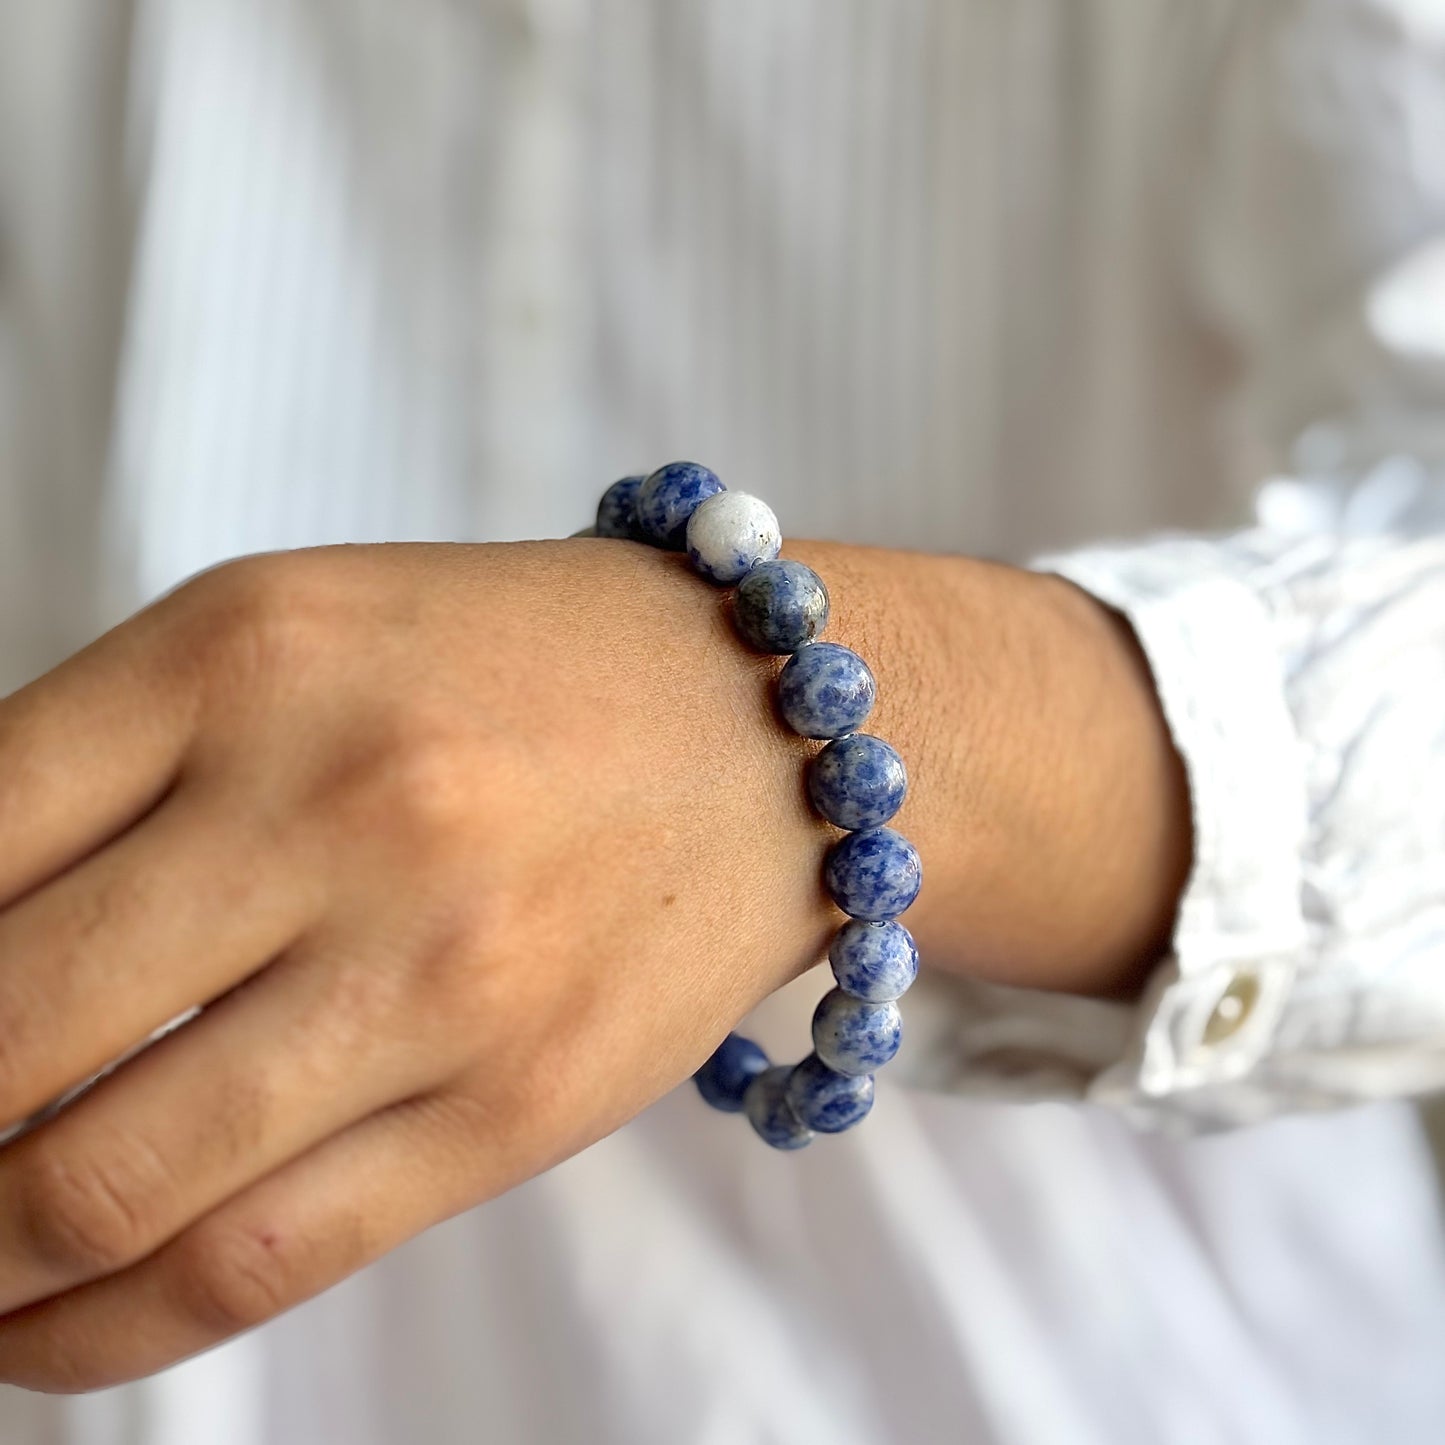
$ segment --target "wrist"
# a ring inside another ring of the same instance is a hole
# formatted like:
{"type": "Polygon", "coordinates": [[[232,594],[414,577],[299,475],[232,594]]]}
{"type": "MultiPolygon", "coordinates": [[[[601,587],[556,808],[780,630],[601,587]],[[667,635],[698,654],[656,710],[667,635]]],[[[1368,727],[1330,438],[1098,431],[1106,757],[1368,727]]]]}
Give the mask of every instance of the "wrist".
{"type": "Polygon", "coordinates": [[[805,542],[789,551],[830,578],[834,603],[833,634],[873,659],[881,700],[868,728],[895,743],[909,760],[915,783],[897,823],[923,853],[928,881],[908,920],[929,966],[1020,985],[1098,994],[1131,993],[1165,949],[1191,855],[1188,787],[1141,651],[1126,622],[1086,593],[1057,577],[966,559],[805,542]]]}

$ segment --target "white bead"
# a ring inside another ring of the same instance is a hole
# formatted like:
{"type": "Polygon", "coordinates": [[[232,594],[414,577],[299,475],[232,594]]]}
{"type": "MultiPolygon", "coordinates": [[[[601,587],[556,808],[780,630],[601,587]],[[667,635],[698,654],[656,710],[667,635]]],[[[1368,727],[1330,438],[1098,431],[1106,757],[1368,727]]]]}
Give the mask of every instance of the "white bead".
{"type": "Polygon", "coordinates": [[[689,557],[696,570],[714,582],[724,585],[737,584],[758,562],[774,560],[780,552],[782,539],[777,517],[768,505],[752,495],[735,491],[723,491],[709,497],[696,507],[687,523],[686,542],[689,557]]]}

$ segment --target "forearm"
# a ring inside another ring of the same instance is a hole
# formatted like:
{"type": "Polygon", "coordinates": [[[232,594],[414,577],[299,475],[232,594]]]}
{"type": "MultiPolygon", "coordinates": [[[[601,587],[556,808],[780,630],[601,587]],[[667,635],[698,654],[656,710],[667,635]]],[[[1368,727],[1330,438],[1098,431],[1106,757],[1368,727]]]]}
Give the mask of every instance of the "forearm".
{"type": "Polygon", "coordinates": [[[879,678],[879,704],[866,727],[897,743],[910,765],[913,786],[897,825],[917,842],[925,861],[925,888],[907,919],[929,966],[1012,983],[1090,993],[1128,993],[1163,950],[1190,863],[1188,785],[1158,705],[1149,671],[1126,623],[1071,584],[1055,578],[969,559],[808,542],[789,549],[829,579],[834,610],[828,633],[866,655],[879,678]]]}

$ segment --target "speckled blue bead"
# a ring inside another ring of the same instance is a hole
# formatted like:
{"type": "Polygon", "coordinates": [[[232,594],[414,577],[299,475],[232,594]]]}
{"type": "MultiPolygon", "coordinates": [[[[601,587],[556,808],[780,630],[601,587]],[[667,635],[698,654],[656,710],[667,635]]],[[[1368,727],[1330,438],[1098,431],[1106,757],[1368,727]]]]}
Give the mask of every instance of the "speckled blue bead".
{"type": "Polygon", "coordinates": [[[868,1074],[888,1063],[900,1049],[902,1029],[901,1015],[896,1002],[872,1003],[858,999],[835,988],[822,998],[813,1016],[812,1031],[815,1053],[825,1065],[837,1072],[852,1075],[868,1074]]]}
{"type": "Polygon", "coordinates": [[[871,1002],[887,1002],[898,998],[912,985],[918,973],[919,955],[912,936],[903,926],[893,921],[864,921],[855,919],[844,925],[835,936],[829,952],[829,961],[838,986],[852,996],[871,1002]]]}
{"type": "Polygon", "coordinates": [[[786,664],[778,680],[778,706],[785,722],[796,732],[809,738],[834,738],[855,731],[871,712],[876,696],[876,685],[872,672],[858,654],[839,644],[820,642],[802,647],[786,664]]]}
{"type": "Polygon", "coordinates": [[[735,1033],[730,1033],[693,1077],[702,1098],[713,1107],[726,1112],[742,1112],[745,1092],[752,1079],[768,1067],[767,1055],[755,1042],[735,1033]]]}
{"type": "Polygon", "coordinates": [[[811,1054],[791,1070],[785,1097],[797,1118],[807,1127],[821,1133],[839,1133],[860,1122],[870,1112],[874,1099],[874,1081],[871,1074],[853,1075],[842,1074],[830,1068],[815,1054],[811,1054]]]}
{"type": "Polygon", "coordinates": [[[819,575],[804,564],[789,560],[775,560],[759,563],[741,581],[734,602],[735,625],[745,642],[761,651],[779,654],[793,653],[816,638],[825,628],[829,613],[829,594],[819,575]]]}
{"type": "Polygon", "coordinates": [[[711,470],[695,462],[679,461],[666,464],[646,477],[637,494],[636,515],[639,532],[644,540],[671,550],[682,550],[685,544],[686,528],[693,511],[708,497],[724,490],[724,484],[711,470]]]}
{"type": "Polygon", "coordinates": [[[640,474],[622,478],[611,485],[603,495],[599,503],[594,534],[600,538],[629,539],[635,536],[636,514],[636,500],[644,479],[640,474]]]}
{"type": "Polygon", "coordinates": [[[744,1097],[744,1109],[755,1131],[772,1147],[784,1150],[793,1150],[803,1147],[812,1141],[814,1133],[799,1120],[787,1100],[786,1091],[792,1069],[787,1066],[774,1066],[755,1076],[749,1084],[744,1097]]]}
{"type": "Polygon", "coordinates": [[[858,733],[833,740],[813,761],[808,772],[809,797],[820,816],[846,830],[872,829],[886,823],[899,810],[907,791],[907,772],[902,758],[889,744],[871,735],[858,733]]]}
{"type": "Polygon", "coordinates": [[[888,920],[905,911],[913,902],[921,888],[922,870],[918,853],[907,839],[891,828],[883,827],[849,834],[831,848],[824,863],[824,885],[839,908],[852,917],[867,920],[888,920]]]}

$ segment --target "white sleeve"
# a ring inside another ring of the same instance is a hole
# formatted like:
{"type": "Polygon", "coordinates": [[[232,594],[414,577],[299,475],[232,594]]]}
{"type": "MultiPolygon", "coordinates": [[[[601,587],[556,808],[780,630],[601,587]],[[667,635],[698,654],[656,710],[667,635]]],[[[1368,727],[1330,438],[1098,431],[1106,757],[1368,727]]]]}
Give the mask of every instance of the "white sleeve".
{"type": "Polygon", "coordinates": [[[1182,1129],[1238,1124],[1282,1112],[1445,1089],[1445,16],[1409,0],[1288,0],[1247,9],[1208,99],[1211,122],[1192,222],[1199,298],[1241,357],[1241,405],[1252,435],[1280,472],[1260,490],[1258,527],[1230,538],[1168,537],[1039,560],[1127,615],[1142,642],[1191,782],[1196,854],[1169,955],[1133,1008],[934,978],[919,1022],[915,1076],[922,1084],[987,1093],[1074,1094],[1182,1129]]]}

